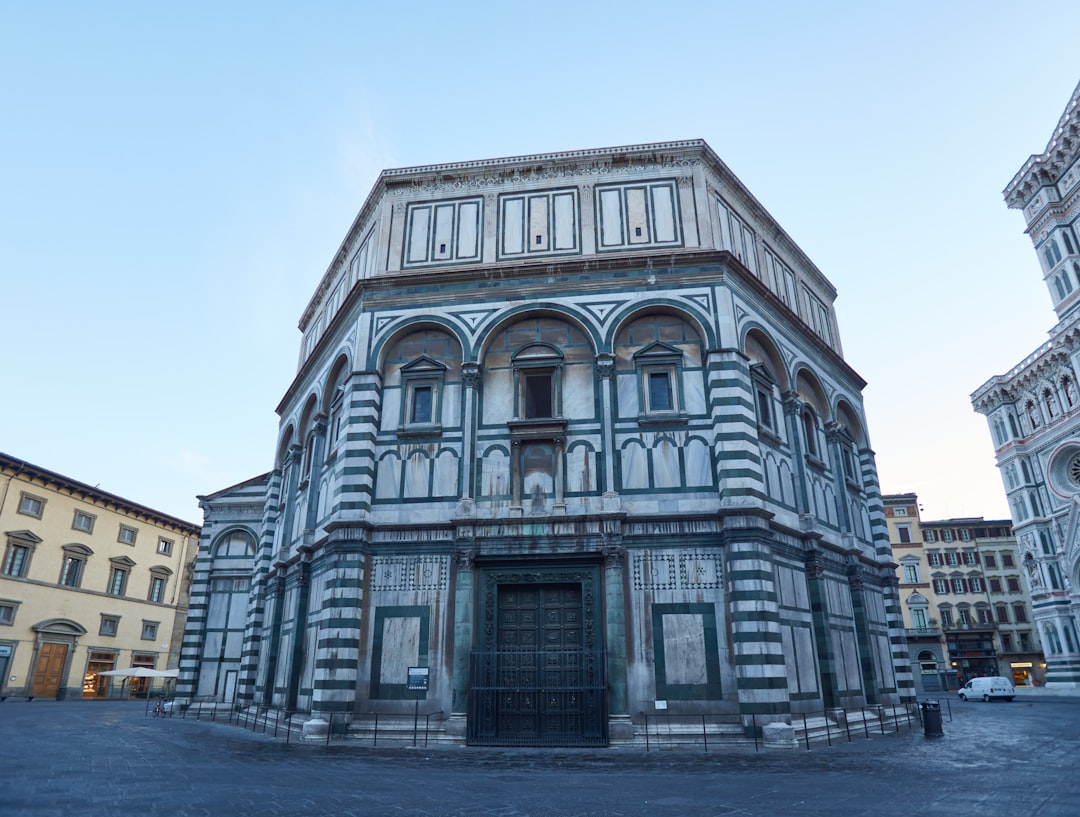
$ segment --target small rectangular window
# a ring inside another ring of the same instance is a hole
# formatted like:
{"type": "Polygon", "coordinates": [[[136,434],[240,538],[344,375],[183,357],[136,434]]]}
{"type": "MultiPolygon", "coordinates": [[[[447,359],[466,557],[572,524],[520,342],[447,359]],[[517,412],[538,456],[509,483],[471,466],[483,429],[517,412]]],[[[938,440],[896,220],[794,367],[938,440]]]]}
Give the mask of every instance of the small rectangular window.
{"type": "Polygon", "coordinates": [[[975,552],[966,552],[963,554],[964,560],[964,564],[968,566],[974,566],[976,562],[975,552]]]}
{"type": "Polygon", "coordinates": [[[669,371],[653,372],[648,373],[649,405],[649,411],[670,411],[674,410],[673,393],[669,371]]]}
{"type": "Polygon", "coordinates": [[[130,545],[134,545],[137,537],[137,529],[123,525],[119,525],[118,542],[130,545]]]}
{"type": "Polygon", "coordinates": [[[113,616],[102,615],[100,624],[99,635],[104,636],[116,636],[118,631],[119,617],[113,616]]]}
{"type": "Polygon", "coordinates": [[[1013,612],[1015,621],[1019,623],[1027,623],[1028,618],[1025,606],[1021,603],[1013,604],[1013,612]]]}
{"type": "Polygon", "coordinates": [[[996,557],[992,554],[985,554],[984,558],[985,566],[989,568],[996,568],[996,557]]]}
{"type": "Polygon", "coordinates": [[[165,538],[159,538],[157,550],[158,554],[165,555],[171,555],[173,547],[173,541],[165,538]]]}
{"type": "Polygon", "coordinates": [[[415,386],[411,391],[412,400],[409,417],[409,423],[425,424],[432,422],[433,388],[429,385],[415,386]]]}
{"type": "Polygon", "coordinates": [[[897,525],[898,543],[906,544],[911,543],[911,532],[910,525],[906,524],[897,525]]]}
{"type": "Polygon", "coordinates": [[[111,570],[107,590],[107,594],[115,596],[123,596],[125,592],[128,573],[126,569],[113,566],[111,570]]]}
{"type": "Polygon", "coordinates": [[[940,609],[939,611],[942,627],[948,627],[952,626],[953,620],[952,611],[948,609],[940,609]]]}
{"type": "Polygon", "coordinates": [[[936,535],[934,531],[929,529],[924,531],[924,539],[926,543],[934,543],[936,540],[936,535]]]}
{"type": "Polygon", "coordinates": [[[143,621],[141,640],[155,640],[157,637],[159,622],[147,621],[143,621]]]}
{"type": "Polygon", "coordinates": [[[25,576],[29,559],[30,551],[29,547],[15,544],[10,544],[6,552],[3,566],[2,573],[9,576],[16,577],[21,577],[25,576]]]}
{"type": "Polygon", "coordinates": [[[1007,580],[1007,587],[1009,592],[1020,592],[1020,586],[1019,579],[1015,577],[1008,577],[1007,580]]]}
{"type": "Polygon", "coordinates": [[[935,579],[934,582],[934,589],[936,594],[940,595],[944,595],[948,593],[948,589],[946,581],[943,579],[935,579]]]}
{"type": "Polygon", "coordinates": [[[961,594],[965,593],[964,580],[959,578],[954,578],[952,581],[952,589],[954,593],[961,594]]]}
{"type": "Polygon", "coordinates": [[[1007,605],[1001,604],[1003,605],[997,605],[995,609],[998,623],[1009,623],[1009,614],[1007,605]]]}
{"type": "Polygon", "coordinates": [[[1013,642],[1012,635],[1008,633],[1002,633],[1001,635],[1002,647],[1004,652],[1009,652],[1013,651],[1013,642]]]}
{"type": "Polygon", "coordinates": [[[524,375],[524,401],[525,415],[526,419],[554,417],[552,395],[553,375],[549,372],[524,375]]]}
{"type": "Polygon", "coordinates": [[[59,583],[64,586],[71,587],[79,587],[84,563],[82,559],[68,555],[64,557],[60,579],[59,583]]]}
{"type": "Polygon", "coordinates": [[[940,567],[942,563],[940,554],[936,552],[927,554],[928,562],[931,567],[940,567]]]}
{"type": "Polygon", "coordinates": [[[758,414],[758,420],[761,427],[775,431],[775,424],[773,418],[771,393],[764,388],[760,387],[756,389],[756,399],[758,414]]]}
{"type": "Polygon", "coordinates": [[[0,625],[10,625],[14,623],[16,608],[16,604],[0,603],[0,625]]]}
{"type": "Polygon", "coordinates": [[[1001,580],[996,577],[992,577],[988,580],[991,593],[998,593],[1002,592],[1002,587],[1001,580]]]}
{"type": "Polygon", "coordinates": [[[1015,565],[1013,557],[1011,554],[1006,553],[1002,555],[1002,563],[1003,567],[1014,567],[1015,565]]]}
{"type": "Polygon", "coordinates": [[[166,579],[160,576],[152,576],[151,580],[149,596],[148,597],[149,601],[160,603],[163,602],[165,593],[166,579]]]}
{"type": "Polygon", "coordinates": [[[18,508],[18,513],[38,518],[42,517],[44,502],[42,498],[23,493],[21,496],[18,508]]]}
{"type": "Polygon", "coordinates": [[[96,517],[79,510],[75,511],[72,528],[85,533],[92,533],[96,517]]]}

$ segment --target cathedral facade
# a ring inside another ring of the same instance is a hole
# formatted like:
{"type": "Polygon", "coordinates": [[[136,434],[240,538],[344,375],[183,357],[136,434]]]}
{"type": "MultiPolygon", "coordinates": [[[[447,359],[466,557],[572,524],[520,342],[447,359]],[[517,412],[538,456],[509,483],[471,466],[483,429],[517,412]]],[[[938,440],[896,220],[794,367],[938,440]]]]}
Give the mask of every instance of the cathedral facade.
{"type": "Polygon", "coordinates": [[[1041,266],[1042,275],[1058,319],[1045,343],[1005,374],[991,378],[971,395],[975,409],[987,417],[1011,512],[1045,657],[1047,686],[1080,687],[1080,392],[1076,381],[1080,370],[1080,143],[1080,86],[1075,90],[1044,152],[1030,156],[1003,192],[1008,206],[1022,211],[1041,266]]]}
{"type": "Polygon", "coordinates": [[[633,740],[644,716],[660,711],[673,718],[723,714],[747,724],[790,720],[793,714],[914,700],[885,517],[861,396],[864,381],[844,362],[829,281],[703,141],[684,141],[383,171],[302,315],[299,369],[278,407],[281,423],[271,472],[200,499],[205,513],[178,694],[348,719],[441,709],[443,738],[476,744],[597,745],[633,740]]]}

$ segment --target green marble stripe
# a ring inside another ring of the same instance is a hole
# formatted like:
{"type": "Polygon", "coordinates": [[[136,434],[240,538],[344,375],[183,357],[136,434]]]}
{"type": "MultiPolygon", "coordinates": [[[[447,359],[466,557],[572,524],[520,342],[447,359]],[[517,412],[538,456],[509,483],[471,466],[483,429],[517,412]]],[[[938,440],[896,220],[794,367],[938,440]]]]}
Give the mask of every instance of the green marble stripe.
{"type": "Polygon", "coordinates": [[[734,661],[737,666],[784,666],[786,663],[786,657],[781,653],[767,653],[743,654],[736,652],[734,656],[734,661]]]}
{"type": "MultiPolygon", "coordinates": [[[[744,703],[740,702],[740,713],[748,715],[786,715],[790,714],[790,706],[785,702],[750,702],[744,703]]],[[[740,688],[751,688],[745,686],[740,682],[740,688]]]]}
{"type": "Polygon", "coordinates": [[[784,638],[782,633],[765,630],[738,630],[731,633],[731,644],[783,644],[784,638]]]}
{"type": "MultiPolygon", "coordinates": [[[[763,568],[734,569],[729,566],[728,573],[729,580],[733,584],[739,581],[768,581],[771,583],[775,581],[774,573],[770,570],[763,568]]],[[[730,566],[734,560],[728,562],[730,566]]]]}
{"type": "Polygon", "coordinates": [[[358,633],[357,637],[330,637],[320,638],[317,643],[318,650],[331,649],[338,649],[353,650],[358,648],[359,644],[359,628],[356,628],[358,633]]]}
{"type": "Polygon", "coordinates": [[[737,685],[739,689],[752,690],[786,690],[789,682],[785,674],[771,677],[737,677],[737,685]]]}
{"type": "Polygon", "coordinates": [[[779,613],[768,611],[753,611],[745,612],[737,610],[732,610],[730,617],[732,623],[740,623],[753,624],[772,623],[780,626],[780,618],[779,613]]]}

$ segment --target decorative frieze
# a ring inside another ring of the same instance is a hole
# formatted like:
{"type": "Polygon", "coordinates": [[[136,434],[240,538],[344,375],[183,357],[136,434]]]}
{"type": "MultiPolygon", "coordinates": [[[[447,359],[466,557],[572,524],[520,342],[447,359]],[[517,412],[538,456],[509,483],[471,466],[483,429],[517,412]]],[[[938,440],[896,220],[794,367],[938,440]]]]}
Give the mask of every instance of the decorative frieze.
{"type": "Polygon", "coordinates": [[[371,591],[390,591],[443,590],[447,589],[448,557],[439,555],[394,556],[375,556],[372,561],[371,574],[371,591]]]}

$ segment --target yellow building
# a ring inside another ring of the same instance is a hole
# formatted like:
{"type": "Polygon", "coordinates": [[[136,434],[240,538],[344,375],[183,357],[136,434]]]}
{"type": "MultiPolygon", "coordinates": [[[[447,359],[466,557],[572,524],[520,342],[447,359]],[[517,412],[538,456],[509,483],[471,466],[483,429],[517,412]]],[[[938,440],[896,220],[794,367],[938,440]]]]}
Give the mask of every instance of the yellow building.
{"type": "Polygon", "coordinates": [[[134,667],[165,669],[176,666],[187,607],[191,567],[198,545],[199,527],[0,452],[0,619],[0,697],[103,697],[126,694],[145,688],[145,680],[133,679],[134,689],[124,679],[98,676],[104,671],[134,667]]]}

